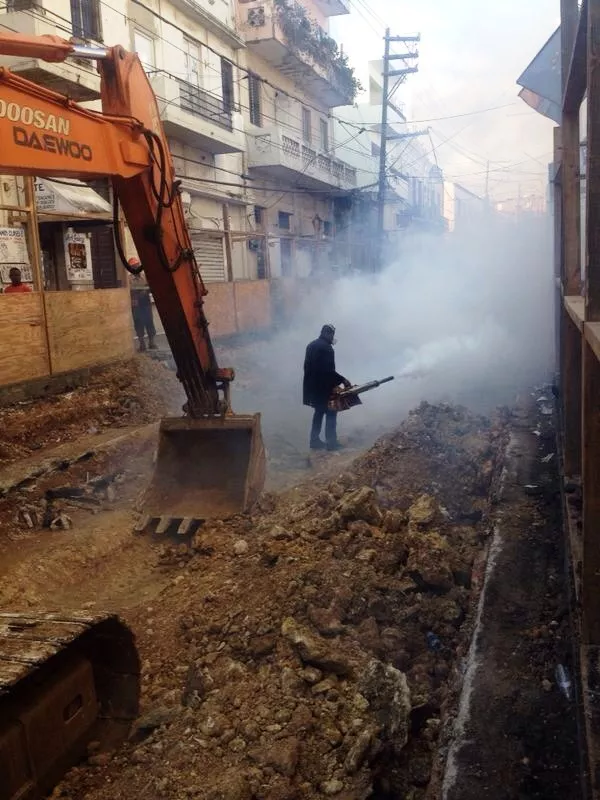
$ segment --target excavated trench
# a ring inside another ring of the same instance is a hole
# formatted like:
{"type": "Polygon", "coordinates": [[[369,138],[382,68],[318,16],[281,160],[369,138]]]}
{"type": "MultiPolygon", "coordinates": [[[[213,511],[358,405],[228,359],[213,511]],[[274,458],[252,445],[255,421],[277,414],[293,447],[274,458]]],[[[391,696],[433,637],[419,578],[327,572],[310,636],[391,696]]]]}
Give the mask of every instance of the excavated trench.
{"type": "MultiPolygon", "coordinates": [[[[287,800],[333,796],[346,800],[373,798],[578,798],[579,764],[575,708],[560,693],[553,674],[559,662],[571,669],[568,603],[563,580],[563,549],[551,417],[540,412],[545,403],[522,402],[514,412],[501,411],[491,420],[453,406],[421,404],[400,427],[352,462],[324,456],[311,481],[263,498],[255,514],[204,526],[191,541],[179,544],[130,536],[131,507],[150,456],[143,447],[112,510],[98,513],[88,531],[80,514],[73,529],[55,534],[39,550],[6,597],[18,598],[20,583],[34,607],[59,596],[61,604],[117,610],[135,632],[142,665],[142,714],[131,740],[116,753],[91,753],[55,790],[54,797],[72,800],[117,800],[130,797],[217,800],[287,800]],[[42,564],[46,570],[32,589],[42,564]],[[61,585],[53,588],[53,568],[61,585]]],[[[10,568],[2,581],[10,586],[10,568]]]]}

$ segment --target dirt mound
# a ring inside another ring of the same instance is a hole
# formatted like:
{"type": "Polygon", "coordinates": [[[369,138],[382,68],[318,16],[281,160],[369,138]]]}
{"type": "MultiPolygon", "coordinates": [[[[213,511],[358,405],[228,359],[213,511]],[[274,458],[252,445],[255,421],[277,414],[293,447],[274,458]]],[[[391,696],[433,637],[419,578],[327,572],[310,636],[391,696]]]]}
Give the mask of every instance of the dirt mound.
{"type": "Polygon", "coordinates": [[[459,673],[466,636],[462,629],[475,599],[474,583],[488,531],[486,518],[505,447],[505,425],[500,418],[495,424],[455,407],[422,405],[395,434],[384,438],[336,479],[302,486],[279,496],[265,496],[257,514],[203,528],[190,545],[164,546],[160,566],[172,579],[155,604],[128,619],[136,631],[143,663],[144,713],[129,744],[116,754],[90,752],[89,764],[73,770],[53,796],[92,800],[128,798],[199,798],[207,800],[285,800],[331,796],[351,800],[370,796],[423,798],[431,776],[450,685],[459,673]]]}
{"type": "Polygon", "coordinates": [[[183,402],[181,387],[173,372],[158,362],[140,356],[94,373],[86,385],[63,394],[30,401],[23,401],[11,406],[0,408],[0,464],[5,464],[27,456],[41,448],[70,440],[87,433],[94,433],[105,428],[141,424],[153,421],[168,413],[179,413],[183,402]]]}

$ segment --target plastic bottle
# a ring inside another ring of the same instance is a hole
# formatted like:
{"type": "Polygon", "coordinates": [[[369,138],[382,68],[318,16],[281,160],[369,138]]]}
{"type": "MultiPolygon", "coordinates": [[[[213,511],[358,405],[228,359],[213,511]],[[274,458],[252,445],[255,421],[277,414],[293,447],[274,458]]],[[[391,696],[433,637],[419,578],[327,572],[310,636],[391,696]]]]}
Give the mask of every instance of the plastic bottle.
{"type": "Polygon", "coordinates": [[[555,676],[557,685],[564,696],[570,701],[572,697],[572,686],[570,677],[567,669],[562,664],[558,664],[555,670],[555,676]]]}

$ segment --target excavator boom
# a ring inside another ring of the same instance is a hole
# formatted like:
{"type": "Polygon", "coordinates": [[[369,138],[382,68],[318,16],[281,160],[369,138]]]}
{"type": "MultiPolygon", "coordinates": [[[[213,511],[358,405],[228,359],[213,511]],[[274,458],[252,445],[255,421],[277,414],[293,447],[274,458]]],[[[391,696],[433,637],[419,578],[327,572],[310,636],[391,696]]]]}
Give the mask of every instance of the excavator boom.
{"type": "Polygon", "coordinates": [[[160,119],[157,100],[137,55],[118,46],[109,48],[82,46],[54,36],[38,37],[0,34],[0,53],[60,61],[73,55],[97,60],[101,81],[102,114],[84,108],[62,95],[24,79],[5,69],[0,70],[0,174],[87,178],[105,176],[112,178],[115,209],[114,229],[117,246],[124,263],[126,259],[119,241],[118,206],[122,208],[150,287],[187,399],[185,410],[189,425],[185,436],[185,421],[164,420],[160,428],[158,465],[146,500],[144,526],[161,530],[191,530],[197,521],[244,512],[261,491],[264,480],[265,460],[258,415],[232,417],[229,388],[235,372],[218,367],[204,311],[205,286],[193,250],[167,140],[160,119]],[[168,477],[176,473],[181,477],[175,481],[168,477]],[[185,493],[180,485],[185,476],[185,493]]]}
{"type": "MultiPolygon", "coordinates": [[[[229,390],[234,371],[218,367],[203,306],[206,290],[193,251],[167,140],[161,124],[156,98],[137,56],[119,47],[89,47],[51,36],[31,37],[0,33],[0,53],[59,62],[71,56],[97,59],[101,80],[102,114],[83,108],[65,97],[0,68],[0,174],[87,179],[108,176],[112,179],[115,208],[113,221],[116,245],[124,264],[126,260],[119,238],[118,207],[122,208],[156,304],[187,398],[184,418],[162,420],[155,473],[144,502],[147,514],[140,527],[188,534],[209,517],[222,518],[249,510],[264,483],[265,457],[258,414],[240,417],[231,413],[229,390]]],[[[92,618],[55,615],[0,615],[0,800],[21,800],[43,796],[67,768],[84,753],[92,740],[111,749],[127,735],[131,719],[137,714],[139,694],[139,665],[131,632],[114,616],[92,618]]]]}

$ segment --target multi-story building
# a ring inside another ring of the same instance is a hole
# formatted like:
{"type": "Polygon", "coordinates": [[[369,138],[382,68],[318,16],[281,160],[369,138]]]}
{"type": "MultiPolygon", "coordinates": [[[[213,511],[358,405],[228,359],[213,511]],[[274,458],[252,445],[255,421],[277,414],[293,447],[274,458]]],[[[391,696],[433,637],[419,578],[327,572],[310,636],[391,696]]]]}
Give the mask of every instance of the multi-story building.
{"type": "Polygon", "coordinates": [[[246,111],[247,160],[249,196],[253,205],[250,221],[266,237],[256,242],[257,268],[260,275],[305,277],[331,257],[329,244],[335,231],[334,199],[356,188],[356,171],[349,163],[336,142],[329,109],[353,102],[357,87],[353,73],[336,44],[326,33],[329,16],[349,13],[349,0],[238,0],[239,31],[246,43],[245,62],[248,72],[242,83],[242,103],[246,111]]]}
{"type": "MultiPolygon", "coordinates": [[[[392,257],[407,228],[416,225],[424,225],[438,230],[442,225],[442,175],[427,151],[419,142],[420,132],[412,129],[399,102],[388,105],[386,189],[384,212],[384,232],[392,257]]],[[[353,199],[353,211],[348,229],[353,265],[358,268],[362,265],[368,268],[372,254],[376,253],[378,183],[381,148],[383,82],[381,61],[373,61],[368,64],[368,94],[364,103],[337,109],[334,127],[336,138],[350,137],[352,142],[340,150],[357,171],[357,187],[360,191],[353,199]]]]}
{"type": "Polygon", "coordinates": [[[481,197],[460,184],[454,182],[444,181],[444,215],[448,232],[457,233],[467,232],[483,220],[489,209],[489,205],[486,199],[481,197]]]}
{"type": "MultiPolygon", "coordinates": [[[[182,191],[192,239],[204,279],[212,284],[207,303],[214,335],[268,324],[270,278],[302,278],[332,259],[331,245],[340,216],[338,198],[345,198],[357,188],[357,172],[336,141],[330,110],[353,103],[358,85],[347,59],[327,33],[329,16],[350,13],[348,0],[97,0],[7,0],[0,10],[2,29],[33,35],[53,34],[90,43],[121,44],[138,53],[156,95],[182,191]]],[[[19,365],[10,378],[31,377],[106,360],[129,351],[130,332],[128,278],[116,256],[112,237],[111,192],[108,180],[89,182],[0,178],[0,240],[9,257],[3,267],[18,262],[37,290],[30,302],[41,322],[40,340],[32,350],[40,354],[36,366],[19,365]],[[68,323],[62,306],[74,309],[70,335],[51,331],[52,320],[68,323]],[[83,346],[88,332],[95,345],[83,346]],[[15,207],[26,205],[29,212],[14,212],[15,207]],[[70,256],[77,250],[77,269],[70,256]],[[102,328],[102,338],[89,333],[102,328]]],[[[100,79],[93,63],[72,58],[61,64],[3,55],[1,65],[94,109],[100,108],[100,79]]],[[[1,296],[0,315],[13,309],[1,296]]],[[[8,280],[7,269],[0,269],[0,284],[8,280]]],[[[126,247],[133,255],[133,242],[126,236],[126,247]]]]}

